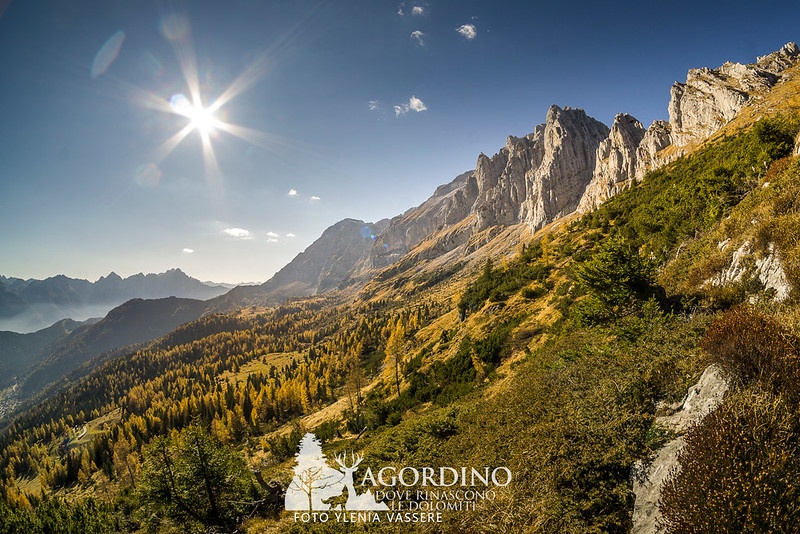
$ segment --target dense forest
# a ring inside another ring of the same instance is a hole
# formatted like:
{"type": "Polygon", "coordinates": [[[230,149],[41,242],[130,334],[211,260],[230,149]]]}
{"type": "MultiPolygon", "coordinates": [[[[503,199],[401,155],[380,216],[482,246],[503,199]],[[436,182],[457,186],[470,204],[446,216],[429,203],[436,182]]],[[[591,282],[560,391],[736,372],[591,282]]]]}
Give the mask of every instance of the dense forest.
{"type": "MultiPolygon", "coordinates": [[[[726,371],[733,389],[720,408],[689,433],[681,472],[670,481],[661,504],[665,527],[676,532],[732,531],[756,524],[759,531],[792,532],[800,528],[798,395],[800,327],[796,293],[778,305],[753,271],[727,284],[707,284],[731,259],[718,243],[747,240],[758,255],[778,251],[792,287],[800,284],[800,158],[790,156],[798,126],[793,116],[761,121],[654,172],[595,211],[535,237],[499,257],[410,276],[401,297],[386,276],[356,295],[338,292],[290,301],[280,306],[207,317],[185,325],[145,347],[108,362],[22,414],[0,431],[0,532],[189,532],[336,531],[336,524],[296,524],[282,508],[300,438],[312,430],[330,453],[361,450],[364,468],[385,465],[505,465],[515,480],[475,510],[446,512],[444,522],[416,526],[427,531],[627,532],[632,524],[631,467],[674,437],[653,423],[663,406],[678,401],[708,363],[717,363],[726,371]],[[722,471],[730,484],[714,484],[722,471]]],[[[403,525],[357,524],[347,530],[396,531],[403,525]]]]}

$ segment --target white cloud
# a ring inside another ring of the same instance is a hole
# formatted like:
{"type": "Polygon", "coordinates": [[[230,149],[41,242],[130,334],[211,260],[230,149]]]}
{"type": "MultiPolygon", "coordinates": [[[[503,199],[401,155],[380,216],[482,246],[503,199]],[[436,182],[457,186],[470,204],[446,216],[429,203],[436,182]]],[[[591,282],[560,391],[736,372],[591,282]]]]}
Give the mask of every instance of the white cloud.
{"type": "Polygon", "coordinates": [[[322,199],[318,196],[315,195],[310,197],[310,200],[314,201],[318,201],[322,199]]]}
{"type": "Polygon", "coordinates": [[[278,238],[279,236],[280,235],[274,232],[271,231],[267,233],[267,237],[270,238],[278,238]]]}
{"type": "Polygon", "coordinates": [[[423,47],[425,46],[425,42],[423,38],[425,33],[419,30],[415,31],[411,33],[411,38],[415,41],[418,46],[423,47]]]}
{"type": "Polygon", "coordinates": [[[465,38],[469,40],[475,39],[477,35],[477,30],[474,24],[464,24],[456,29],[457,32],[465,38]]]}
{"type": "Polygon", "coordinates": [[[297,236],[293,233],[288,233],[284,236],[288,238],[293,238],[297,236]]]}
{"type": "Polygon", "coordinates": [[[186,248],[182,249],[182,252],[186,254],[192,254],[196,251],[194,249],[190,248],[186,248]]]}
{"type": "Polygon", "coordinates": [[[369,110],[372,111],[376,111],[380,109],[380,105],[378,101],[376,100],[370,100],[369,103],[369,110]]]}
{"type": "Polygon", "coordinates": [[[409,100],[409,102],[394,106],[394,110],[397,117],[411,111],[419,112],[427,110],[427,108],[423,101],[415,96],[412,96],[409,100]]]}
{"type": "Polygon", "coordinates": [[[414,96],[411,96],[409,103],[410,107],[413,111],[420,112],[428,109],[421,100],[414,96]]]}
{"type": "Polygon", "coordinates": [[[293,197],[298,195],[299,194],[297,190],[292,188],[288,191],[288,195],[293,197]]]}
{"type": "Polygon", "coordinates": [[[224,233],[235,238],[245,240],[249,240],[253,239],[252,234],[248,230],[240,228],[229,228],[224,230],[224,233]]]}
{"type": "MultiPolygon", "coordinates": [[[[412,16],[420,16],[425,14],[425,6],[415,2],[410,4],[411,6],[411,10],[410,12],[412,16]]],[[[406,16],[406,7],[408,3],[404,1],[399,4],[397,11],[398,16],[406,16]]],[[[427,2],[423,2],[424,5],[427,2]]]]}

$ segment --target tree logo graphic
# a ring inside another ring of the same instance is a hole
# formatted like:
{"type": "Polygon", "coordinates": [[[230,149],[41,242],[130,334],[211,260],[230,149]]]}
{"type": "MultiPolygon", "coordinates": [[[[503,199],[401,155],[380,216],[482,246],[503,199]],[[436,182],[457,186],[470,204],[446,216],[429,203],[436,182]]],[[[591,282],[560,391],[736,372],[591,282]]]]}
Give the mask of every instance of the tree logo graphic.
{"type": "Polygon", "coordinates": [[[336,468],[330,467],[322,450],[320,440],[312,433],[307,433],[300,442],[292,481],[286,491],[285,508],[292,511],[329,511],[333,510],[352,511],[383,511],[389,509],[387,504],[376,501],[371,489],[359,494],[355,488],[353,477],[363,459],[361,455],[353,453],[340,455],[335,458],[336,468]]]}

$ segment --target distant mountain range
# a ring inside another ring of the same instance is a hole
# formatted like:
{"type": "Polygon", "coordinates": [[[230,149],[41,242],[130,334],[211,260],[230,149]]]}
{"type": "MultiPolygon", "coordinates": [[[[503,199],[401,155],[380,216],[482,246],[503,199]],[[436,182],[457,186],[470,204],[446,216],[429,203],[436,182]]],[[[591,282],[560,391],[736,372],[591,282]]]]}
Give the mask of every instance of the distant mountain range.
{"type": "Polygon", "coordinates": [[[113,272],[95,282],[60,275],[43,280],[11,278],[0,276],[0,331],[11,331],[21,333],[30,333],[49,327],[57,322],[67,318],[77,321],[84,321],[91,318],[102,318],[112,309],[133,298],[153,299],[175,297],[206,300],[226,293],[230,288],[223,285],[210,285],[190,277],[177,268],[158,274],[139,274],[124,278],[113,272]]]}

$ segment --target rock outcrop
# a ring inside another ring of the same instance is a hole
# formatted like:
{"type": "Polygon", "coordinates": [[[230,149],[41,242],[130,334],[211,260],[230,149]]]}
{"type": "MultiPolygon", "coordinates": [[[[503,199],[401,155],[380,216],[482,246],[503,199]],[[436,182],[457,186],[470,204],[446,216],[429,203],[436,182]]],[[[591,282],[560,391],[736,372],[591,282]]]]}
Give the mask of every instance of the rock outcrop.
{"type": "Polygon", "coordinates": [[[641,145],[646,133],[641,123],[628,114],[618,114],[615,118],[608,137],[602,141],[597,150],[595,167],[593,177],[579,203],[577,211],[586,212],[598,206],[630,185],[635,178],[638,165],[638,149],[641,145]]]}
{"type": "Polygon", "coordinates": [[[444,228],[455,224],[463,220],[468,216],[478,194],[477,186],[473,170],[460,175],[448,184],[438,187],[432,196],[420,205],[407,211],[403,214],[392,218],[386,227],[377,237],[364,268],[383,268],[392,264],[414,247],[431,235],[444,228]]]}
{"type": "Polygon", "coordinates": [[[763,57],[759,57],[756,63],[746,65],[728,62],[716,69],[706,67],[689,70],[686,83],[677,82],[672,86],[669,107],[669,120],[672,131],[672,142],[677,146],[684,146],[695,140],[706,138],[714,133],[736,116],[752,97],[768,89],[777,83],[782,72],[795,63],[800,54],[800,50],[795,43],[788,43],[778,51],[763,57]]]}
{"type": "Polygon", "coordinates": [[[636,151],[636,162],[635,178],[640,181],[647,172],[658,168],[671,161],[672,157],[664,155],[662,151],[672,144],[671,131],[669,123],[661,120],[656,120],[650,125],[636,151]]]}
{"type": "MultiPolygon", "coordinates": [[[[756,256],[750,241],[744,241],[739,248],[733,251],[730,263],[726,266],[716,275],[704,283],[708,285],[720,287],[743,281],[746,277],[756,277],[765,290],[771,291],[772,300],[776,302],[783,302],[790,296],[792,289],[784,270],[783,265],[774,245],[769,242],[766,252],[756,256]]],[[[721,250],[725,250],[729,244],[729,240],[717,244],[721,250]]]]}
{"type": "Polygon", "coordinates": [[[795,141],[795,147],[794,145],[793,155],[796,156],[800,156],[800,133],[799,133],[795,141]]]}
{"type": "Polygon", "coordinates": [[[477,227],[481,229],[500,224],[505,225],[514,224],[521,221],[523,205],[527,199],[528,189],[526,177],[533,167],[541,162],[543,155],[542,139],[545,125],[538,125],[533,133],[521,138],[509,136],[505,147],[492,157],[481,154],[478,158],[474,175],[478,195],[471,211],[477,215],[477,227]]]}
{"type": "Polygon", "coordinates": [[[577,208],[586,187],[591,180],[596,163],[598,147],[609,134],[609,128],[589,116],[582,110],[553,106],[549,109],[545,123],[536,127],[534,132],[522,138],[509,137],[505,147],[491,158],[481,155],[476,166],[475,175],[478,197],[472,210],[477,216],[477,229],[482,230],[492,226],[525,223],[535,230],[556,219],[573,212],[577,208]]]}
{"type": "Polygon", "coordinates": [[[703,418],[714,410],[723,399],[728,389],[728,384],[719,368],[713,364],[705,370],[697,383],[689,389],[685,398],[678,406],[674,407],[671,415],[658,417],[655,424],[668,431],[679,435],[659,450],[649,463],[638,463],[634,466],[632,476],[635,499],[631,534],[655,534],[657,521],[660,515],[657,505],[664,484],[678,464],[678,456],[685,444],[683,435],[690,427],[699,423],[703,418]]]}
{"type": "MultiPolygon", "coordinates": [[[[691,69],[688,73],[686,83],[676,83],[672,86],[669,107],[669,122],[655,121],[643,134],[640,122],[626,114],[617,115],[608,138],[598,147],[597,162],[593,178],[579,204],[578,212],[587,212],[627,187],[635,180],[641,180],[646,173],[670,162],[686,151],[680,149],[693,141],[702,140],[712,135],[734,118],[747,103],[772,87],[780,80],[781,73],[796,63],[800,57],[800,50],[795,43],[788,43],[777,52],[758,58],[756,63],[745,65],[729,62],[716,69],[707,68],[691,69]],[[671,145],[676,148],[668,153],[663,150],[671,145]]],[[[800,138],[795,151],[800,153],[800,138]]]]}
{"type": "Polygon", "coordinates": [[[344,219],[327,228],[320,237],[266,282],[258,286],[240,286],[220,297],[209,301],[209,311],[223,312],[249,305],[276,305],[290,298],[319,294],[356,283],[360,277],[369,274],[357,269],[372,250],[376,236],[388,226],[388,220],[370,223],[354,219],[344,219]]]}

